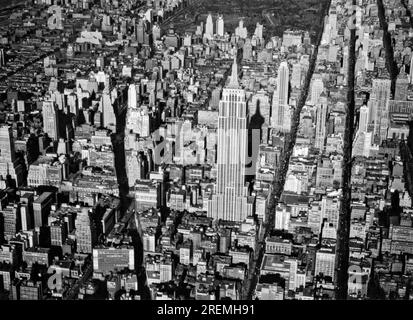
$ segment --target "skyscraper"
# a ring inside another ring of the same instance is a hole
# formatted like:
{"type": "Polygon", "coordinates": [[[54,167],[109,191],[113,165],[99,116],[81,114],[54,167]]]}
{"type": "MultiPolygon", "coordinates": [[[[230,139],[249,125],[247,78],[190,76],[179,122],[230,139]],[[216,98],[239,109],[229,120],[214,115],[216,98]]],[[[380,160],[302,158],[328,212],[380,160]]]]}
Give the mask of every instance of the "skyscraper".
{"type": "Polygon", "coordinates": [[[244,25],[244,23],[242,19],[239,21],[239,25],[235,30],[235,35],[243,39],[247,38],[248,34],[248,30],[247,29],[244,25]]]}
{"type": "Polygon", "coordinates": [[[295,63],[293,66],[292,74],[291,79],[291,86],[296,88],[300,88],[301,87],[302,79],[303,72],[302,67],[300,63],[295,63]]]}
{"type": "Polygon", "coordinates": [[[91,215],[90,209],[86,207],[81,207],[77,214],[75,222],[77,249],[78,252],[87,253],[92,253],[92,249],[96,239],[96,230],[91,215]]]}
{"type": "Polygon", "coordinates": [[[52,101],[43,101],[42,111],[44,132],[48,134],[48,135],[51,139],[56,140],[59,138],[58,117],[58,110],[56,104],[52,101]]]}
{"type": "Polygon", "coordinates": [[[128,90],[128,108],[137,108],[137,95],[136,88],[135,84],[130,84],[128,90]]]}
{"type": "Polygon", "coordinates": [[[1,126],[0,127],[0,162],[14,162],[15,158],[14,145],[13,141],[12,126],[3,125],[1,126]]]}
{"type": "Polygon", "coordinates": [[[205,36],[208,38],[212,38],[214,33],[213,30],[213,21],[212,16],[213,15],[209,14],[206,21],[205,32],[205,36]]]}
{"type": "Polygon", "coordinates": [[[319,101],[317,105],[316,124],[316,132],[315,147],[321,151],[321,153],[324,149],[326,134],[326,122],[328,105],[327,104],[327,98],[324,92],[320,95],[320,97],[319,101]]]}
{"type": "Polygon", "coordinates": [[[221,37],[224,36],[224,20],[222,15],[219,15],[216,21],[216,34],[221,37]]]}
{"type": "Polygon", "coordinates": [[[337,13],[335,8],[331,8],[333,9],[330,9],[329,18],[329,22],[330,30],[329,28],[330,36],[330,40],[332,40],[336,38],[337,34],[337,13]]]}
{"type": "Polygon", "coordinates": [[[365,105],[363,105],[360,109],[359,123],[359,127],[358,128],[360,132],[366,132],[368,131],[369,113],[369,108],[365,105]]]}
{"type": "Polygon", "coordinates": [[[410,65],[409,76],[410,84],[413,84],[413,54],[410,61],[410,65]]]}
{"type": "Polygon", "coordinates": [[[245,168],[247,141],[247,109],[245,97],[245,91],[239,86],[238,79],[238,67],[235,59],[232,68],[232,73],[229,83],[223,90],[222,99],[219,104],[218,129],[218,138],[217,181],[215,191],[208,203],[208,216],[216,219],[220,219],[230,221],[243,221],[248,214],[247,188],[245,185],[245,168]]]}
{"type": "Polygon", "coordinates": [[[280,65],[278,70],[277,83],[277,88],[274,93],[273,99],[272,112],[272,125],[276,130],[283,131],[288,131],[288,128],[285,128],[284,123],[285,117],[289,111],[288,99],[289,89],[289,72],[288,63],[284,60],[280,65]]]}
{"type": "Polygon", "coordinates": [[[3,47],[1,50],[0,48],[0,67],[4,66],[5,64],[4,51],[3,47]]]}
{"type": "Polygon", "coordinates": [[[110,76],[109,74],[105,74],[104,87],[102,98],[103,122],[103,126],[107,128],[116,124],[116,117],[112,103],[111,93],[110,76]]]}
{"type": "Polygon", "coordinates": [[[312,81],[311,92],[311,104],[313,105],[317,105],[319,99],[321,94],[324,90],[324,84],[322,79],[320,78],[315,78],[313,82],[312,81]]]}
{"type": "Polygon", "coordinates": [[[11,126],[1,125],[0,128],[0,179],[3,180],[9,175],[9,176],[16,181],[17,185],[21,185],[23,181],[23,170],[22,166],[19,162],[19,160],[15,155],[15,147],[13,137],[13,131],[11,126]]]}
{"type": "Polygon", "coordinates": [[[399,74],[396,79],[395,92],[394,100],[404,101],[407,100],[408,92],[409,80],[407,75],[404,71],[404,67],[403,69],[399,74]]]}
{"type": "Polygon", "coordinates": [[[370,106],[370,121],[372,121],[374,125],[373,134],[375,140],[379,139],[379,140],[387,135],[387,115],[388,105],[391,93],[391,79],[373,79],[372,89],[369,102],[370,106]]]}

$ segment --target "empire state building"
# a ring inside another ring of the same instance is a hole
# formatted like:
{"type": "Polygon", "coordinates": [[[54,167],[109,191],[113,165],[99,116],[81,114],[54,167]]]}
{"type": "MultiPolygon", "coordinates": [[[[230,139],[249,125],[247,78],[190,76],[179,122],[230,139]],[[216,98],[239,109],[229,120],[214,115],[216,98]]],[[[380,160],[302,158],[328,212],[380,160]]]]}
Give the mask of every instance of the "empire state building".
{"type": "Polygon", "coordinates": [[[222,99],[219,104],[218,127],[217,133],[218,137],[217,146],[217,179],[215,191],[208,202],[208,217],[230,221],[242,221],[249,215],[251,215],[252,205],[248,203],[248,188],[245,184],[245,167],[247,147],[247,108],[245,96],[245,92],[240,86],[238,82],[238,67],[235,59],[232,68],[232,72],[229,83],[223,90],[222,99]]]}

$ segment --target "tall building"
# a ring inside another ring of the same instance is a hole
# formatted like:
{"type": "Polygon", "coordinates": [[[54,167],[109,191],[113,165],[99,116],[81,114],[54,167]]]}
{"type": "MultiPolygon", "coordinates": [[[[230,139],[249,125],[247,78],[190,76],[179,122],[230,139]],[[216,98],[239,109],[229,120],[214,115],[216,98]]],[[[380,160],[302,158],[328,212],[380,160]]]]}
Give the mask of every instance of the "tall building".
{"type": "Polygon", "coordinates": [[[288,63],[284,60],[280,65],[278,70],[277,83],[277,88],[274,93],[273,99],[272,112],[272,125],[274,129],[281,131],[290,131],[285,126],[284,120],[290,109],[288,104],[289,84],[289,72],[288,63]]]}
{"type": "Polygon", "coordinates": [[[293,65],[291,79],[291,86],[295,88],[300,88],[301,86],[302,81],[303,77],[303,73],[301,63],[298,62],[293,65]]]}
{"type": "Polygon", "coordinates": [[[0,128],[0,179],[5,180],[8,175],[11,179],[15,180],[18,186],[22,184],[23,180],[23,168],[19,161],[15,155],[15,148],[13,136],[13,131],[11,126],[1,125],[0,128]]]}
{"type": "Polygon", "coordinates": [[[3,47],[1,50],[0,48],[0,67],[3,67],[5,64],[4,51],[3,47]]]}
{"type": "Polygon", "coordinates": [[[410,65],[409,76],[410,84],[413,84],[413,54],[410,61],[410,65]]]}
{"type": "Polygon", "coordinates": [[[80,211],[78,213],[75,222],[76,234],[77,248],[77,252],[84,253],[92,253],[92,249],[96,239],[96,230],[90,213],[89,208],[85,207],[80,211]]]}
{"type": "Polygon", "coordinates": [[[319,99],[317,104],[316,125],[316,132],[315,147],[321,151],[321,153],[324,149],[325,142],[326,136],[327,112],[328,106],[327,101],[327,97],[324,92],[320,95],[320,99],[319,99]]]}
{"type": "Polygon", "coordinates": [[[373,79],[372,89],[369,102],[370,106],[369,117],[374,126],[373,133],[375,140],[379,137],[381,139],[387,137],[387,117],[388,105],[391,94],[391,79],[373,79]]]}
{"type": "Polygon", "coordinates": [[[254,30],[254,34],[258,39],[262,40],[263,38],[263,25],[261,25],[261,24],[257,22],[255,32],[254,30]]]}
{"type": "Polygon", "coordinates": [[[54,200],[54,194],[50,192],[43,192],[40,196],[35,199],[33,203],[34,225],[35,227],[39,227],[44,226],[47,224],[47,217],[50,212],[51,206],[54,200]]]}
{"type": "Polygon", "coordinates": [[[403,71],[401,71],[396,80],[395,89],[395,95],[394,100],[406,101],[407,100],[408,92],[409,80],[407,74],[403,71]]]}
{"type": "Polygon", "coordinates": [[[116,125],[116,118],[114,110],[112,103],[111,92],[110,94],[111,90],[110,78],[109,74],[105,74],[104,87],[101,103],[102,103],[103,123],[104,128],[108,128],[116,125]]]}
{"type": "Polygon", "coordinates": [[[49,137],[50,138],[54,140],[58,140],[59,136],[58,114],[58,110],[56,104],[52,101],[43,101],[42,111],[43,119],[43,125],[44,131],[49,137]]]}
{"type": "Polygon", "coordinates": [[[18,231],[20,231],[21,227],[20,218],[20,205],[18,204],[12,204],[14,205],[9,205],[5,207],[1,212],[0,210],[0,215],[2,216],[3,222],[3,234],[6,240],[9,240],[15,236],[18,231]]]}
{"type": "Polygon", "coordinates": [[[330,10],[329,17],[330,35],[330,40],[334,40],[337,36],[337,12],[335,8],[331,8],[330,10]]]}
{"type": "Polygon", "coordinates": [[[147,165],[146,160],[142,154],[142,152],[139,152],[135,150],[128,150],[124,153],[126,153],[126,172],[127,170],[128,183],[129,187],[130,187],[134,186],[136,181],[140,180],[145,178],[147,169],[147,165]]]}
{"type": "Polygon", "coordinates": [[[312,105],[316,105],[317,104],[321,94],[324,90],[324,84],[322,79],[320,78],[315,78],[313,82],[312,81],[311,92],[311,103],[312,105]]]}
{"type": "Polygon", "coordinates": [[[14,162],[15,158],[15,153],[13,137],[12,128],[11,126],[3,125],[1,126],[0,127],[0,160],[2,163],[5,162],[14,162]]]}
{"type": "MultiPolygon", "coordinates": [[[[334,282],[334,278],[335,270],[334,272],[335,264],[335,245],[326,240],[324,240],[322,244],[320,249],[316,252],[315,271],[315,276],[321,275],[326,276],[330,276],[334,282]]],[[[330,241],[333,242],[335,241],[330,241]]]]}
{"type": "Polygon", "coordinates": [[[219,15],[216,21],[216,34],[221,37],[224,36],[224,20],[222,15],[219,15]]]}
{"type": "Polygon", "coordinates": [[[244,23],[242,19],[241,19],[238,26],[235,30],[235,35],[243,39],[247,38],[248,34],[248,30],[247,29],[244,25],[244,23]]]}
{"type": "Polygon", "coordinates": [[[21,218],[21,227],[22,231],[26,231],[31,229],[33,224],[33,204],[34,198],[33,194],[27,193],[26,193],[21,196],[20,200],[21,206],[20,210],[21,218]]]}
{"type": "Polygon", "coordinates": [[[137,95],[136,88],[135,84],[130,84],[128,90],[128,108],[137,108],[137,95]]]}
{"type": "Polygon", "coordinates": [[[366,105],[362,105],[364,106],[360,107],[359,124],[358,130],[361,132],[366,132],[368,131],[369,115],[369,109],[366,105]]]}
{"type": "Polygon", "coordinates": [[[217,167],[217,178],[216,189],[208,204],[208,216],[216,219],[220,219],[230,221],[243,221],[248,214],[247,188],[245,185],[245,169],[247,138],[247,108],[245,98],[245,91],[239,86],[238,79],[238,67],[235,59],[232,68],[232,73],[229,83],[223,90],[222,99],[219,104],[218,131],[218,141],[217,148],[218,152],[217,167]]]}
{"type": "Polygon", "coordinates": [[[205,36],[208,38],[212,38],[214,34],[213,29],[213,21],[212,16],[213,15],[209,14],[206,21],[205,30],[205,36]]]}

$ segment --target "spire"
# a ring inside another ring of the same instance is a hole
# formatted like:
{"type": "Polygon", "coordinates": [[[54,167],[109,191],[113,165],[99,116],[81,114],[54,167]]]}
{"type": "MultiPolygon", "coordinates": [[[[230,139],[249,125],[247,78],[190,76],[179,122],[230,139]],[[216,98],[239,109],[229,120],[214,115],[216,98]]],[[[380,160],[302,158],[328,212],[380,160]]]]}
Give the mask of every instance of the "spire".
{"type": "Polygon", "coordinates": [[[234,55],[234,61],[232,67],[232,73],[230,78],[229,87],[236,88],[240,87],[239,86],[238,79],[238,68],[236,59],[236,55],[234,55]]]}

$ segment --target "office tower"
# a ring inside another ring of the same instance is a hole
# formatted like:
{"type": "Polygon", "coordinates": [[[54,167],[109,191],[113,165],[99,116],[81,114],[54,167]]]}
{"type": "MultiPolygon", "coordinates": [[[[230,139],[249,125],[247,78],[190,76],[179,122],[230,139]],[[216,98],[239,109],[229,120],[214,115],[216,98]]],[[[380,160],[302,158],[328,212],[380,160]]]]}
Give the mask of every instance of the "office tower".
{"type": "Polygon", "coordinates": [[[0,215],[2,216],[3,224],[3,234],[6,240],[8,240],[12,239],[21,228],[20,217],[20,205],[18,204],[7,205],[3,210],[0,211],[0,215]]]}
{"type": "Polygon", "coordinates": [[[112,90],[110,82],[110,76],[109,74],[105,74],[104,79],[104,87],[102,96],[101,101],[102,105],[103,121],[103,127],[108,128],[116,125],[116,117],[114,109],[112,103],[111,90],[112,90]]]}
{"type": "Polygon", "coordinates": [[[217,148],[218,152],[217,167],[217,176],[216,191],[208,203],[208,216],[217,219],[221,219],[231,221],[242,221],[248,216],[247,188],[245,185],[245,168],[247,141],[247,110],[245,98],[245,91],[239,86],[238,79],[238,67],[235,58],[232,68],[232,73],[229,83],[223,90],[222,98],[219,104],[218,129],[218,141],[217,148]]]}
{"type": "Polygon", "coordinates": [[[21,206],[20,210],[21,218],[21,227],[22,231],[26,231],[32,229],[33,221],[33,204],[34,198],[33,194],[28,193],[24,193],[20,199],[21,206]]]}
{"type": "Polygon", "coordinates": [[[253,52],[251,40],[250,38],[246,38],[243,47],[243,60],[250,60],[252,57],[252,52],[253,52]]]}
{"type": "Polygon", "coordinates": [[[339,198],[337,197],[328,195],[326,196],[322,196],[321,205],[321,215],[322,221],[326,218],[327,222],[336,228],[338,227],[338,223],[340,208],[341,203],[339,198]]]}
{"type": "Polygon", "coordinates": [[[46,225],[47,221],[48,214],[50,213],[51,206],[54,201],[54,194],[50,192],[44,192],[38,197],[34,200],[33,204],[34,222],[34,226],[36,227],[40,227],[46,225]]]}
{"type": "Polygon", "coordinates": [[[54,246],[59,246],[59,247],[63,245],[66,239],[67,235],[67,228],[66,223],[62,220],[56,220],[51,223],[50,227],[50,231],[51,245],[54,246]]]}
{"type": "Polygon", "coordinates": [[[354,157],[358,156],[369,157],[370,155],[370,150],[372,147],[372,132],[363,131],[365,132],[360,131],[357,131],[354,139],[353,146],[352,154],[354,157]]]}
{"type": "Polygon", "coordinates": [[[329,17],[329,27],[330,36],[329,34],[330,40],[330,41],[335,39],[337,36],[337,13],[335,8],[331,8],[330,10],[329,17]]]}
{"type": "Polygon", "coordinates": [[[289,131],[289,128],[286,128],[284,121],[289,112],[288,98],[289,90],[289,72],[288,63],[284,60],[280,65],[278,70],[277,83],[277,87],[275,91],[273,96],[272,113],[272,127],[279,131],[289,131]]]}
{"type": "Polygon", "coordinates": [[[370,97],[370,110],[369,114],[370,122],[373,122],[374,127],[373,132],[373,136],[375,140],[379,139],[379,141],[387,136],[387,119],[388,105],[391,93],[391,80],[387,79],[373,79],[372,89],[370,97]]]}
{"type": "Polygon", "coordinates": [[[24,279],[25,280],[15,279],[12,285],[12,300],[42,300],[43,296],[42,281],[36,281],[24,279]]]}
{"type": "Polygon", "coordinates": [[[12,126],[2,125],[0,127],[0,162],[4,163],[7,162],[14,162],[15,158],[15,153],[12,129],[12,126]]]}
{"type": "Polygon", "coordinates": [[[149,137],[151,130],[151,113],[149,113],[147,105],[140,108],[128,108],[126,119],[126,130],[133,133],[137,134],[141,137],[149,137]]]}
{"type": "Polygon", "coordinates": [[[147,170],[147,162],[146,158],[141,154],[144,152],[139,152],[135,150],[128,150],[124,153],[126,153],[126,168],[129,188],[130,187],[134,186],[137,180],[145,179],[146,174],[147,170]]]}
{"type": "Polygon", "coordinates": [[[361,132],[366,132],[368,131],[369,115],[369,108],[365,105],[364,105],[361,107],[360,108],[359,125],[358,130],[361,132]]]}
{"type": "Polygon", "coordinates": [[[330,31],[329,16],[325,16],[324,19],[324,28],[323,30],[321,43],[322,45],[326,45],[330,43],[330,35],[331,35],[330,31]]]}
{"type": "Polygon", "coordinates": [[[261,25],[261,24],[257,22],[255,32],[254,30],[254,34],[258,39],[262,40],[263,38],[263,25],[261,25]]]}
{"type": "Polygon", "coordinates": [[[317,105],[319,99],[321,94],[324,90],[324,84],[322,79],[320,78],[315,78],[312,83],[311,88],[311,104],[313,105],[317,105]]]}
{"type": "Polygon", "coordinates": [[[303,76],[302,67],[300,63],[295,63],[293,66],[292,70],[291,81],[291,86],[295,88],[300,88],[301,86],[303,76]]]}
{"type": "Polygon", "coordinates": [[[23,182],[23,168],[19,161],[15,156],[15,148],[13,136],[13,131],[11,126],[4,125],[0,125],[0,179],[5,180],[7,176],[11,176],[9,177],[16,182],[19,187],[23,182]]]}
{"type": "Polygon", "coordinates": [[[395,95],[394,100],[406,101],[407,100],[408,92],[409,80],[407,75],[403,70],[398,76],[396,80],[395,89],[395,95]]]}
{"type": "Polygon", "coordinates": [[[137,95],[136,88],[135,84],[130,84],[128,90],[128,108],[137,108],[137,95]]]}
{"type": "Polygon", "coordinates": [[[349,51],[349,46],[344,46],[343,51],[342,69],[341,73],[345,76],[345,79],[347,79],[348,69],[349,51]]]}
{"type": "Polygon", "coordinates": [[[214,34],[213,29],[213,21],[211,13],[210,15],[209,13],[206,21],[205,32],[205,36],[208,38],[212,38],[214,34]]]}
{"type": "Polygon", "coordinates": [[[413,54],[410,61],[410,65],[409,76],[410,84],[413,84],[413,54]]]}
{"type": "Polygon", "coordinates": [[[136,39],[139,44],[141,44],[145,43],[146,33],[146,27],[145,23],[143,19],[140,19],[136,25],[135,26],[135,31],[136,39]]]}
{"type": "Polygon", "coordinates": [[[219,15],[216,21],[216,34],[221,37],[224,36],[224,20],[222,15],[219,15]]]}
{"type": "Polygon", "coordinates": [[[318,103],[317,103],[316,126],[316,130],[315,147],[321,151],[322,152],[323,152],[325,143],[326,136],[327,108],[328,110],[327,98],[324,92],[320,94],[320,98],[318,103]]]}
{"type": "Polygon", "coordinates": [[[43,129],[44,131],[49,137],[50,138],[54,140],[58,140],[59,136],[58,110],[56,104],[52,101],[43,101],[42,113],[43,117],[43,129]]]}
{"type": "Polygon", "coordinates": [[[2,47],[0,50],[0,67],[3,67],[5,64],[4,50],[2,47]]]}
{"type": "MultiPolygon", "coordinates": [[[[316,252],[315,271],[315,275],[318,276],[318,275],[329,276],[333,279],[331,280],[334,281],[335,269],[334,271],[335,265],[335,245],[331,243],[330,244],[328,240],[324,240],[322,244],[320,249],[316,252]]],[[[333,240],[330,242],[334,242],[333,240]]]]}
{"type": "Polygon", "coordinates": [[[154,25],[152,29],[152,36],[154,41],[159,40],[161,37],[161,30],[159,26],[158,25],[154,25]]]}
{"type": "Polygon", "coordinates": [[[244,25],[243,19],[239,21],[239,25],[235,30],[235,35],[243,39],[247,38],[248,34],[248,30],[247,29],[244,25]]]}
{"type": "Polygon", "coordinates": [[[95,243],[96,238],[96,230],[88,207],[83,207],[77,214],[75,225],[76,231],[77,251],[80,253],[92,253],[92,248],[95,243]]]}

